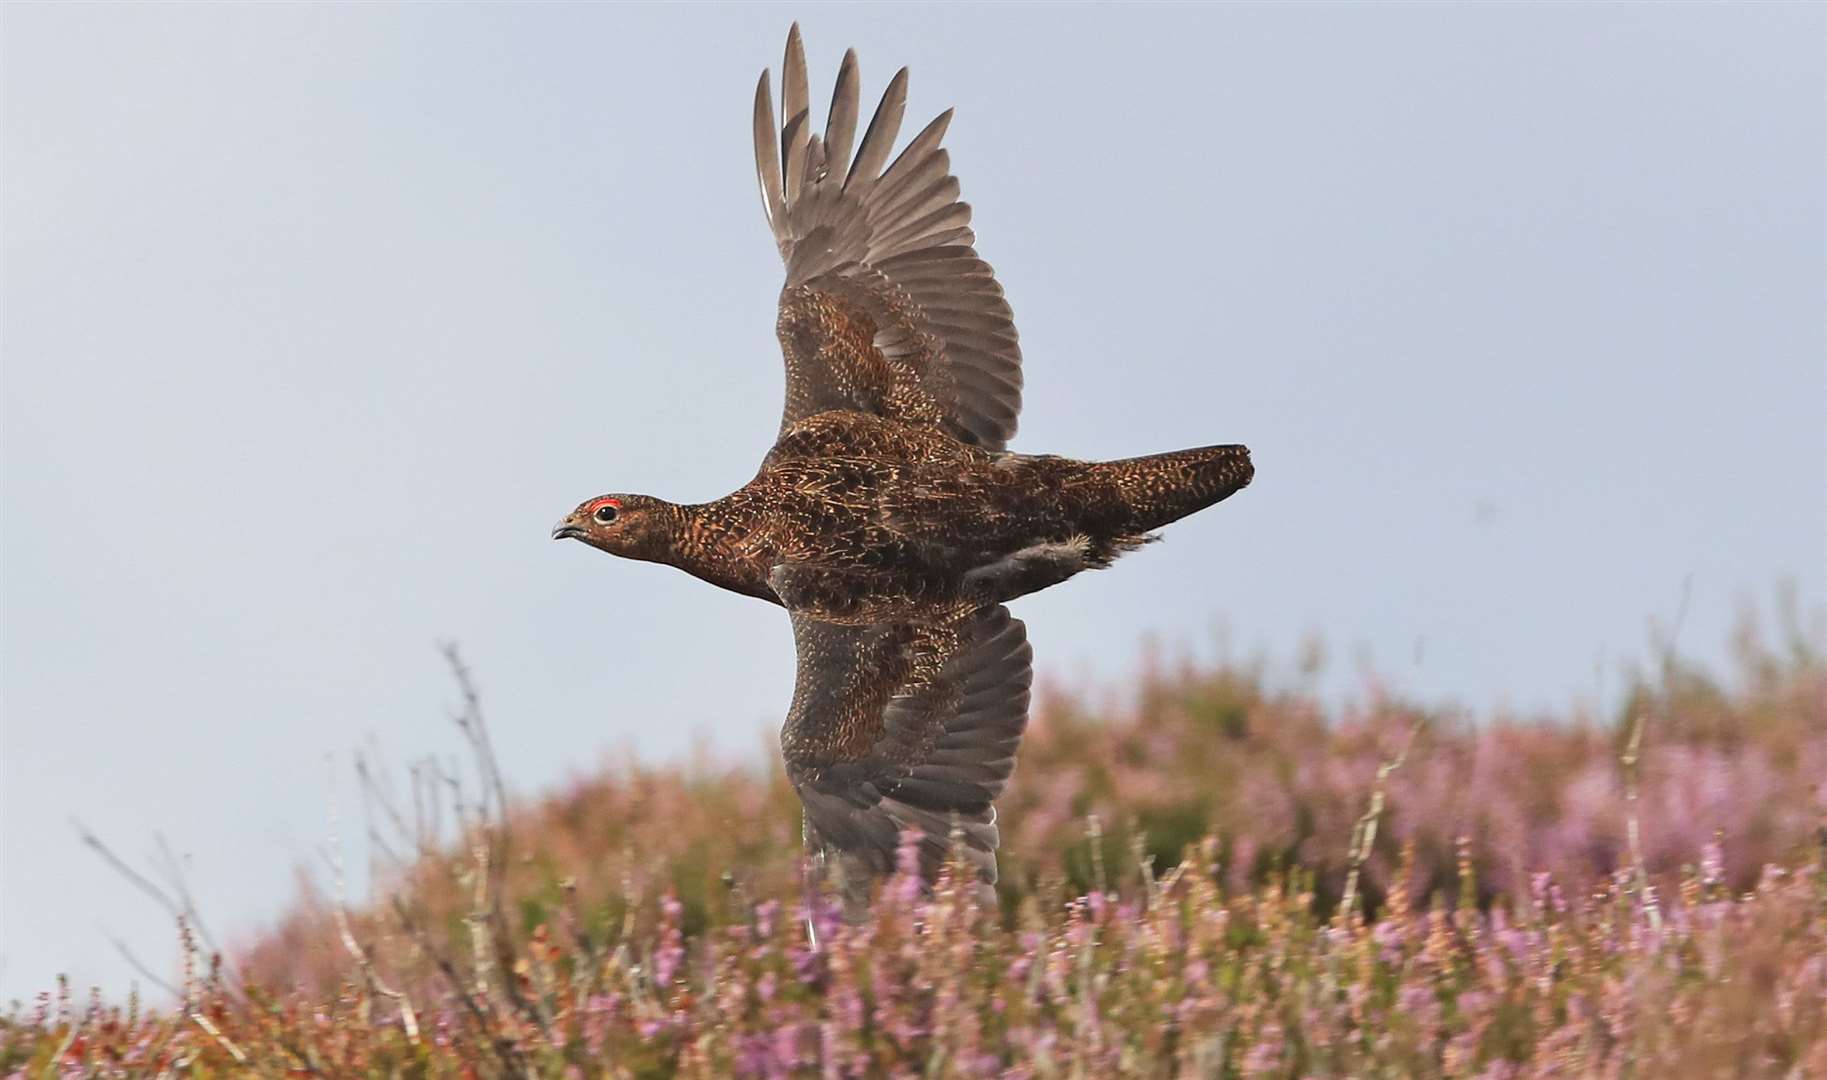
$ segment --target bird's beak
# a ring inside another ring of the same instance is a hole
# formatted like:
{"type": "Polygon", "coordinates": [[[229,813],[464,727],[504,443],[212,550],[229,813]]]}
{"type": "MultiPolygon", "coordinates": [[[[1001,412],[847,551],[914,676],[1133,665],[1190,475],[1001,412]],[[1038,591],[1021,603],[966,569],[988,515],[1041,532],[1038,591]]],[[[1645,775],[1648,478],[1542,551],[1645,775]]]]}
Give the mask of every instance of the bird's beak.
{"type": "Polygon", "coordinates": [[[559,522],[552,530],[551,539],[558,540],[580,538],[584,535],[583,530],[574,524],[571,518],[567,517],[559,522]]]}

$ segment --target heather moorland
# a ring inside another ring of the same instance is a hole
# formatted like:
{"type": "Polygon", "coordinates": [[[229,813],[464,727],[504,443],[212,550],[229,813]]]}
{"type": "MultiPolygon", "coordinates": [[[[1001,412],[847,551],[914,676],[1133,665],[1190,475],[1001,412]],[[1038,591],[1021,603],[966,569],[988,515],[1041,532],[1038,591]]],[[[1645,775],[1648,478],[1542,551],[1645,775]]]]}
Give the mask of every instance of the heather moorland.
{"type": "Polygon", "coordinates": [[[1041,693],[1002,814],[1000,907],[984,910],[947,876],[928,891],[910,874],[887,883],[869,923],[849,926],[803,871],[795,796],[779,774],[748,763],[626,764],[539,799],[509,799],[493,773],[481,697],[453,652],[475,768],[360,766],[367,805],[345,810],[343,848],[365,844],[382,868],[374,896],[343,902],[337,866],[307,872],[298,905],[255,944],[215,954],[200,928],[180,921],[190,964],[123,1003],[58,989],[0,1019],[0,1070],[9,1075],[634,1076],[1827,1076],[1827,671],[1815,633],[1742,633],[1734,672],[1709,674],[1672,660],[1644,676],[1611,715],[1475,719],[1369,689],[1357,705],[1335,708],[1248,665],[1158,664],[1122,690],[1041,693]]]}

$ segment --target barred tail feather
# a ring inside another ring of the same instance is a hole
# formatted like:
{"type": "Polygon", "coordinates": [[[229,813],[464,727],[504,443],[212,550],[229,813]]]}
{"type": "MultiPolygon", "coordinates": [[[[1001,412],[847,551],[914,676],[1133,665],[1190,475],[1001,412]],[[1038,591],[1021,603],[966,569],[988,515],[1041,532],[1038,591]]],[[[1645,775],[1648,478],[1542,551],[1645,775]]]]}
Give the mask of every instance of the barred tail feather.
{"type": "Polygon", "coordinates": [[[1145,534],[1215,504],[1247,486],[1253,478],[1253,467],[1248,448],[1241,445],[1217,445],[1101,463],[1091,468],[1087,481],[1108,487],[1121,523],[1113,531],[1128,535],[1145,534]]]}

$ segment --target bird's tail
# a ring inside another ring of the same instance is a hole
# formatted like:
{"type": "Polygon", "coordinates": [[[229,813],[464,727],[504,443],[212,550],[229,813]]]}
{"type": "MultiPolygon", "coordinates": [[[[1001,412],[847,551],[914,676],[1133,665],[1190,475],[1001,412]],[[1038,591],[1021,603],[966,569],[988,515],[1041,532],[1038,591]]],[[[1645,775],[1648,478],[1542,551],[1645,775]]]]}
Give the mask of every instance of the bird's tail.
{"type": "Polygon", "coordinates": [[[1093,464],[1080,480],[1099,489],[1095,502],[1105,509],[1108,526],[1114,534],[1142,535],[1217,503],[1250,484],[1254,471],[1247,446],[1219,445],[1093,464]]]}

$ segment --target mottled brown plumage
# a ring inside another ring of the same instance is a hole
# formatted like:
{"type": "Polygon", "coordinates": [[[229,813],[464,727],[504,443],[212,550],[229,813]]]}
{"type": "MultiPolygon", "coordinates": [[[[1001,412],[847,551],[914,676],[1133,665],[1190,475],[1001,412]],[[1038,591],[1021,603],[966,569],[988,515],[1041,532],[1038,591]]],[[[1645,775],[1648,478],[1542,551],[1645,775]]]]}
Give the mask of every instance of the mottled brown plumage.
{"type": "Polygon", "coordinates": [[[905,106],[906,70],[896,74],[859,143],[854,142],[859,90],[855,53],[844,56],[824,135],[812,133],[803,52],[795,25],[782,71],[783,128],[776,134],[767,72],[757,88],[754,117],[757,168],[766,212],[788,270],[776,327],[788,374],[781,432],[753,480],[728,496],[702,505],[678,505],[638,495],[602,496],[580,505],[553,533],[626,557],[669,563],[717,586],[784,605],[791,616],[799,660],[796,689],[780,739],[788,775],[805,804],[807,841],[815,855],[830,856],[851,900],[865,896],[869,881],[891,869],[901,831],[919,830],[926,871],[935,869],[955,833],[986,884],[995,881],[995,799],[1008,780],[1027,713],[1032,661],[1023,626],[1002,604],[1109,562],[1151,539],[1151,531],[1225,498],[1252,479],[1245,447],[1215,446],[1103,463],[1006,452],[1021,407],[1021,358],[1011,314],[989,266],[980,259],[942,140],[950,112],[926,126],[885,170],[905,106]]]}

